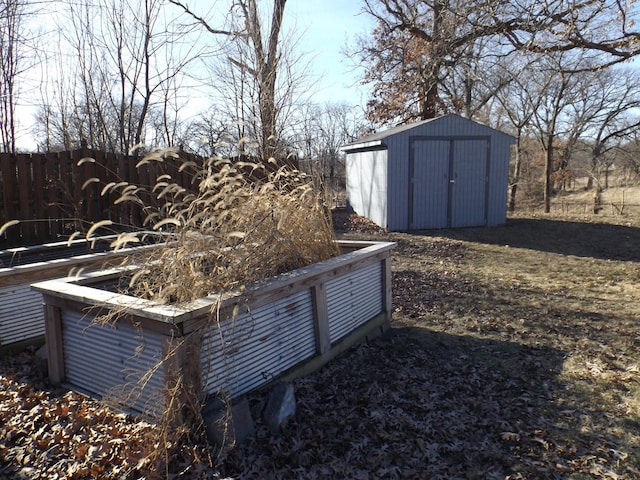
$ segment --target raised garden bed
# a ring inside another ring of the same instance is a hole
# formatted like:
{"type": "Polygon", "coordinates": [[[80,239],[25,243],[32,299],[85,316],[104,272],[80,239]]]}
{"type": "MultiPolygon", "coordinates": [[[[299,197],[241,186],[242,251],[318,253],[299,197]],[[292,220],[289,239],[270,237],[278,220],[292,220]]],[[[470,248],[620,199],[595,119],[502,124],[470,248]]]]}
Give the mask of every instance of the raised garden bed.
{"type": "Polygon", "coordinates": [[[0,252],[0,349],[10,348],[25,343],[36,342],[44,337],[45,328],[41,294],[30,288],[31,283],[66,276],[73,270],[87,270],[101,268],[110,262],[117,263],[122,256],[131,253],[131,249],[123,249],[117,252],[112,251],[109,246],[114,237],[103,237],[92,240],[75,240],[71,242],[59,242],[26,247],[11,248],[0,252]]]}
{"type": "Polygon", "coordinates": [[[390,252],[395,244],[386,242],[340,242],[342,255],[249,286],[243,295],[220,297],[212,295],[184,305],[160,305],[151,301],[115,293],[109,289],[125,272],[117,269],[88,273],[78,277],[52,280],[36,284],[32,287],[42,294],[45,305],[46,335],[50,381],[98,397],[116,394],[133,411],[152,413],[165,408],[167,383],[178,375],[184,383],[209,394],[225,391],[235,398],[279,378],[300,375],[319,367],[356,342],[377,334],[387,326],[391,315],[391,281],[390,252]],[[101,326],[94,321],[106,309],[117,309],[124,313],[112,324],[101,326]]]}

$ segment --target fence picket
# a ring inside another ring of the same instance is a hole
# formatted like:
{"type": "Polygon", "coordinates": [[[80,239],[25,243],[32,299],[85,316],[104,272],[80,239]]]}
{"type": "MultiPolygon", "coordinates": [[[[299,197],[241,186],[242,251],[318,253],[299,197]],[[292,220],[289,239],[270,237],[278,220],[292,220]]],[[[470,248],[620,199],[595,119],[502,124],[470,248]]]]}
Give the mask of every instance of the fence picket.
{"type": "Polygon", "coordinates": [[[50,236],[48,223],[45,211],[46,204],[44,196],[45,194],[45,159],[44,155],[39,155],[35,154],[31,156],[33,188],[33,206],[35,222],[36,237],[50,236]]]}
{"type": "Polygon", "coordinates": [[[54,153],[50,152],[45,154],[45,163],[46,177],[43,181],[42,187],[47,191],[47,216],[49,227],[50,239],[54,241],[58,240],[58,236],[61,234],[63,229],[61,217],[61,210],[59,206],[60,199],[60,189],[55,188],[55,179],[59,178],[59,157],[54,153]]]}
{"type": "Polygon", "coordinates": [[[21,234],[27,243],[32,243],[36,237],[35,226],[35,213],[32,207],[32,197],[34,189],[32,180],[30,156],[26,154],[16,154],[17,161],[18,193],[18,209],[21,222],[21,234]]]}
{"type": "MultiPolygon", "coordinates": [[[[18,217],[15,210],[14,193],[15,187],[18,183],[15,167],[15,156],[3,155],[0,159],[0,166],[2,173],[3,200],[2,223],[3,224],[18,217]]],[[[20,237],[20,228],[18,226],[7,229],[4,235],[6,242],[15,245],[20,237]]]]}

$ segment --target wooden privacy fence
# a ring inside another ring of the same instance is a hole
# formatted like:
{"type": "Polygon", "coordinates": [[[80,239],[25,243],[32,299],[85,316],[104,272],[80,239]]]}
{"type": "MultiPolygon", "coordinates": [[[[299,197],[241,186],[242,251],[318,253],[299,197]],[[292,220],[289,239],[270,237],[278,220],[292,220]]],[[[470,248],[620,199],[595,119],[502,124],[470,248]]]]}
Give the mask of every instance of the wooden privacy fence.
{"type": "MultiPolygon", "coordinates": [[[[116,230],[125,230],[142,227],[144,216],[141,206],[131,202],[113,203],[118,197],[117,193],[101,195],[103,188],[110,182],[124,182],[149,187],[153,186],[160,175],[167,174],[177,183],[188,190],[196,189],[198,185],[192,185],[193,173],[179,171],[180,165],[187,160],[202,162],[198,157],[181,152],[179,158],[166,158],[162,163],[153,161],[137,167],[141,157],[107,153],[86,149],[62,152],[26,154],[0,154],[0,226],[11,220],[20,220],[19,224],[9,227],[0,238],[0,248],[6,248],[64,240],[77,231],[86,231],[92,223],[102,220],[111,220],[116,230]]],[[[149,194],[148,202],[154,201],[149,194]]]]}

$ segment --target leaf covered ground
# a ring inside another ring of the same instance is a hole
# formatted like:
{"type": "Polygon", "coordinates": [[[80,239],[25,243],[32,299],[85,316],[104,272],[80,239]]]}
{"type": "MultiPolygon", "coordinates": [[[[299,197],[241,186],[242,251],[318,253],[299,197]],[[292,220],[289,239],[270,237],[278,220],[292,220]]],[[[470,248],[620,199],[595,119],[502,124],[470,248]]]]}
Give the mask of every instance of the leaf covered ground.
{"type": "MultiPolygon", "coordinates": [[[[351,350],[317,372],[294,382],[298,412],[276,436],[257,421],[255,439],[225,452],[207,451],[204,446],[169,445],[169,461],[147,459],[157,445],[153,426],[117,412],[74,393],[51,389],[33,371],[33,355],[28,352],[2,360],[0,371],[0,474],[12,478],[213,478],[216,471],[221,478],[350,479],[396,478],[455,479],[637,479],[640,475],[640,228],[625,218],[604,222],[597,218],[512,218],[502,228],[386,234],[363,219],[342,215],[336,218],[337,229],[343,237],[389,239],[398,243],[393,255],[394,320],[390,332],[374,341],[351,350]]],[[[252,404],[262,399],[257,394],[250,399],[252,404]]]]}

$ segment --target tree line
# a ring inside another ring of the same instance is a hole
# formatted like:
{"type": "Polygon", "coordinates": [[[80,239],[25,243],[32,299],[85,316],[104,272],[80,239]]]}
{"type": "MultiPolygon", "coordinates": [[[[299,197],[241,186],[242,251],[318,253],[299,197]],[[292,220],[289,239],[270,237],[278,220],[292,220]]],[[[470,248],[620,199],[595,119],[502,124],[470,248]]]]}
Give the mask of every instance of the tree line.
{"type": "Polygon", "coordinates": [[[373,125],[381,126],[428,118],[452,111],[511,133],[517,138],[509,191],[509,207],[514,210],[519,186],[534,187],[533,196],[540,196],[548,213],[552,194],[566,187],[572,176],[572,166],[588,157],[585,170],[589,188],[603,189],[607,170],[615,163],[637,172],[639,163],[632,157],[638,146],[640,88],[635,71],[625,64],[640,52],[640,31],[636,27],[638,8],[635,2],[562,0],[425,0],[364,0],[364,11],[377,20],[374,30],[359,37],[354,55],[365,67],[365,80],[373,86],[365,114],[373,125]]]}
{"type": "Polygon", "coordinates": [[[299,52],[300,34],[284,28],[287,0],[231,0],[205,3],[182,0],[61,0],[43,3],[35,0],[0,0],[0,136],[2,151],[16,151],[15,105],[26,92],[19,89],[25,75],[42,75],[36,100],[36,133],[40,150],[69,150],[80,146],[124,154],[139,145],[179,146],[203,155],[248,154],[266,161],[271,158],[281,161],[300,156],[317,161],[316,170],[334,172],[339,162],[339,146],[368,131],[453,112],[513,134],[516,138],[509,191],[509,206],[514,210],[517,198],[538,198],[548,212],[552,195],[571,186],[579,165],[596,195],[606,186],[611,166],[624,170],[631,181],[638,176],[640,84],[630,63],[640,52],[640,31],[635,27],[639,8],[634,0],[362,0],[362,12],[375,21],[372,29],[356,35],[344,50],[371,90],[366,105],[314,104],[306,94],[313,81],[308,75],[309,58],[299,52]],[[183,112],[194,97],[206,104],[198,116],[187,119],[183,112]],[[56,25],[33,30],[33,19],[53,17],[56,25]]]}

